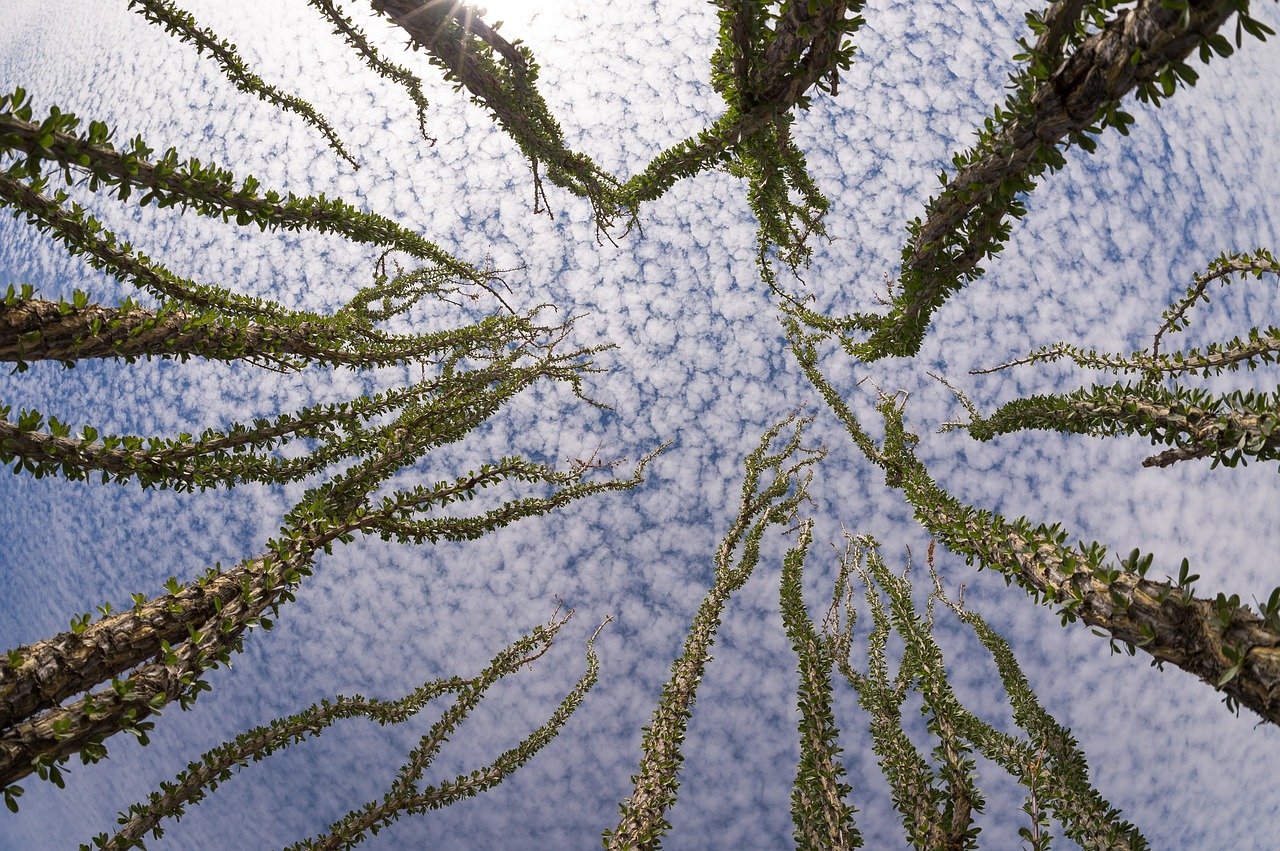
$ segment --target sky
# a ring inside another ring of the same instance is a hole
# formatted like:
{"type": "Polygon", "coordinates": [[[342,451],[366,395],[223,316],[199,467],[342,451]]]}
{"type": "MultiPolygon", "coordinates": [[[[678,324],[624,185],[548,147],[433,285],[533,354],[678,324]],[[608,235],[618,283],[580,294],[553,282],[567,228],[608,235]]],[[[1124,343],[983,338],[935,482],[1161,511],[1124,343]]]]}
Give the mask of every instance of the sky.
{"type": "MultiPolygon", "coordinates": [[[[611,344],[588,388],[611,412],[585,406],[560,387],[534,387],[461,445],[433,456],[422,476],[514,452],[559,462],[591,454],[632,460],[671,440],[637,490],[592,498],[466,544],[408,547],[361,539],[324,557],[270,632],[257,632],[189,712],[166,711],[146,749],[115,737],[107,762],[70,769],[65,790],[29,778],[19,814],[0,817],[0,850],[75,848],[201,753],[244,730],[338,693],[397,698],[428,679],[477,671],[504,645],[551,615],[558,597],[577,612],[547,657],[497,688],[442,753],[430,779],[477,768],[539,726],[584,670],[584,643],[602,621],[600,681],[558,739],[499,788],[440,812],[403,820],[368,841],[367,848],[590,848],[612,826],[640,757],[640,739],[690,620],[711,582],[712,553],[737,511],[744,459],[767,427],[798,408],[815,416],[810,438],[830,450],[813,483],[815,536],[804,585],[812,612],[826,608],[842,528],[876,536],[891,567],[929,544],[908,508],[858,454],[786,352],[773,298],[755,270],[755,227],[741,182],[721,172],[686,180],[640,211],[640,227],[613,242],[597,240],[588,206],[549,185],[554,218],[534,213],[532,182],[515,146],[392,29],[347,6],[381,46],[424,78],[434,147],[421,140],[409,96],[369,72],[305,3],[185,2],[197,19],[234,43],[258,74],[313,103],[362,163],[356,172],[302,122],[232,88],[209,62],[117,4],[8,0],[0,33],[0,91],[23,85],[37,104],[108,122],[118,135],[220,164],[283,192],[335,195],[404,223],[460,257],[508,269],[512,303],[580,314],[573,341],[611,344]]],[[[1147,344],[1166,305],[1220,252],[1280,246],[1280,111],[1272,94],[1280,72],[1277,44],[1251,41],[1157,110],[1127,101],[1137,124],[1041,180],[1003,253],[938,312],[917,358],[855,365],[832,351],[822,366],[859,411],[870,414],[875,385],[908,393],[907,415],[933,476],[954,495],[980,507],[1065,525],[1075,538],[1154,553],[1157,577],[1189,558],[1205,593],[1264,599],[1278,583],[1280,483],[1270,467],[1142,469],[1143,441],[1022,433],[984,444],[936,429],[964,412],[927,370],[945,376],[987,411],[1016,396],[1075,387],[1096,378],[1059,365],[971,377],[968,373],[1058,341],[1123,353],[1147,344]]],[[[802,289],[831,315],[870,308],[897,266],[905,230],[1003,92],[1027,4],[870,0],[838,98],[818,97],[793,132],[832,208],[802,289]]],[[[1107,642],[940,550],[938,570],[1011,643],[1043,705],[1081,741],[1097,789],[1159,849],[1276,848],[1280,804],[1274,781],[1280,732],[1229,712],[1207,685],[1109,651],[1107,642]]],[[[250,486],[192,494],[0,476],[0,645],[7,648],[64,631],[73,614],[258,554],[301,489],[250,486]]],[[[540,89],[573,147],[624,178],[720,114],[708,69],[717,26],[705,2],[548,3],[490,3],[508,38],[522,38],[541,63],[540,89]]],[[[789,796],[796,758],[795,661],[777,615],[780,557],[792,539],[772,534],[754,578],[729,602],[692,719],[668,849],[775,848],[790,844],[789,796]]],[[[108,431],[171,435],[345,398],[403,378],[403,372],[278,374],[239,364],[36,364],[24,375],[0,376],[0,400],[108,431]]],[[[308,836],[382,792],[438,709],[426,708],[414,726],[388,729],[355,719],[247,769],[168,829],[158,848],[279,847],[308,836]]],[[[326,236],[274,235],[99,199],[85,200],[121,236],[190,277],[314,310],[333,310],[369,278],[373,253],[326,236]]],[[[30,282],[50,296],[86,288],[106,302],[130,294],[15,220],[0,221],[0,284],[30,282]]],[[[906,847],[852,690],[838,687],[836,716],[866,847],[906,847]]],[[[953,683],[966,706],[1005,729],[1012,729],[992,663],[955,622],[939,619],[953,683]]],[[[1185,335],[1192,346],[1276,322],[1275,280],[1249,281],[1217,294],[1185,335]]],[[[1017,849],[1022,797],[996,766],[978,762],[988,800],[982,847],[1017,849]]],[[[1280,30],[1276,5],[1259,3],[1254,14],[1280,30]]],[[[1213,384],[1270,386],[1262,372],[1213,384]]]]}

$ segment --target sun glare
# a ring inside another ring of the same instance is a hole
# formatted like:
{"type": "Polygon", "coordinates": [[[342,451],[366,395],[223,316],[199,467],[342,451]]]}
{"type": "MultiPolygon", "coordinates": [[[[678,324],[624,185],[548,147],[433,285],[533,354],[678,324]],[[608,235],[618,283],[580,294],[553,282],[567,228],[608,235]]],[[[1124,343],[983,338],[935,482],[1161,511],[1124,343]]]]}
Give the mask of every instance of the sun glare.
{"type": "Polygon", "coordinates": [[[482,11],[481,17],[488,24],[499,22],[514,23],[528,20],[539,12],[553,11],[558,8],[568,5],[566,0],[488,0],[488,2],[478,0],[470,5],[482,11]]]}

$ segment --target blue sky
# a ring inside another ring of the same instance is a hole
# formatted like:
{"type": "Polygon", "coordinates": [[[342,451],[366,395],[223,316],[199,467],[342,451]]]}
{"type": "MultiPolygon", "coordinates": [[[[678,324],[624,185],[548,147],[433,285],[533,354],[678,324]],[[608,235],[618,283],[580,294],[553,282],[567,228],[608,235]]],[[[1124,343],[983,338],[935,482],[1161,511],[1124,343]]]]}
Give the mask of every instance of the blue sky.
{"type": "MultiPolygon", "coordinates": [[[[369,848],[591,848],[611,826],[639,759],[639,740],[687,624],[711,581],[711,554],[736,510],[744,457],[767,426],[799,407],[817,415],[811,436],[831,448],[814,484],[816,535],[805,586],[815,612],[830,589],[841,526],[876,535],[891,566],[928,545],[905,505],[857,455],[784,351],[775,306],[755,272],[755,229],[742,184],[723,173],[688,179],[641,211],[642,230],[599,244],[587,206],[550,187],[555,218],[534,214],[529,172],[512,143],[384,23],[365,28],[426,81],[434,148],[419,139],[410,98],[365,70],[303,2],[185,4],[238,48],[259,74],[313,102],[363,164],[356,173],[301,122],[233,89],[210,64],[116,4],[9,2],[0,36],[0,90],[24,85],[42,110],[53,104],[145,139],[299,194],[327,193],[401,220],[462,258],[510,269],[514,303],[578,313],[577,343],[616,343],[589,387],[613,412],[585,407],[562,388],[536,387],[466,443],[431,461],[434,470],[515,451],[562,461],[591,453],[633,459],[672,439],[639,490],[592,499],[468,544],[412,548],[360,540],[324,558],[271,633],[257,633],[191,712],[166,712],[148,749],[115,738],[107,763],[71,770],[65,791],[30,780],[20,814],[0,817],[0,849],[69,848],[114,824],[114,815],[224,738],[338,692],[397,697],[429,678],[476,671],[503,645],[550,615],[557,595],[578,611],[547,658],[497,689],[440,757],[433,778],[480,766],[538,725],[582,672],[584,641],[607,614],[616,619],[600,636],[601,680],[559,739],[500,788],[440,813],[403,821],[369,841],[369,848]]],[[[940,371],[983,407],[1089,380],[1057,366],[970,377],[966,373],[1057,341],[1124,352],[1146,343],[1163,309],[1218,252],[1280,246],[1280,115],[1272,91],[1280,73],[1276,44],[1250,42],[1156,111],[1135,103],[1131,137],[1108,136],[1043,182],[989,273],[940,309],[918,358],[854,365],[833,354],[823,364],[842,391],[869,413],[871,393],[859,379],[910,392],[908,415],[937,481],[967,502],[1066,526],[1075,537],[1156,553],[1156,575],[1189,557],[1205,591],[1264,598],[1278,583],[1280,484],[1271,468],[1143,470],[1143,442],[1016,433],[985,445],[935,429],[963,411],[924,370],[940,371]]],[[[1026,4],[868,2],[856,60],[835,98],[818,98],[794,131],[832,208],[804,288],[832,314],[869,307],[896,266],[905,228],[937,185],[936,174],[1002,96],[1026,4]]],[[[1100,791],[1159,848],[1273,848],[1280,826],[1274,780],[1280,732],[1228,714],[1211,690],[1182,673],[1108,653],[1107,643],[942,553],[939,569],[1012,644],[1045,706],[1081,740],[1100,791]]],[[[192,495],[2,476],[0,492],[0,645],[11,647],[65,630],[71,614],[256,554],[299,492],[251,487],[192,495]]],[[[492,5],[509,38],[522,37],[542,64],[541,89],[572,146],[623,177],[720,114],[707,74],[716,17],[704,2],[542,3],[492,5]]],[[[687,766],[667,848],[773,848],[787,843],[795,744],[794,662],[777,613],[778,558],[790,541],[774,536],[753,580],[730,601],[687,739],[687,766]]],[[[0,376],[0,399],[108,431],[185,432],[350,395],[403,378],[396,372],[282,375],[239,365],[82,364],[71,373],[40,363],[22,376],[0,376]]],[[[168,829],[162,848],[277,847],[307,836],[383,791],[415,739],[435,718],[429,708],[413,730],[351,722],[249,769],[168,829]]],[[[372,253],[329,237],[275,236],[94,199],[94,211],[147,252],[198,279],[313,309],[333,309],[369,278],[372,253]]],[[[0,222],[0,275],[54,295],[80,286],[108,300],[123,292],[16,221],[0,222]]],[[[904,847],[853,693],[839,690],[837,713],[866,847],[904,847]]],[[[1240,282],[1196,315],[1187,343],[1226,338],[1277,315],[1274,281],[1240,282]]],[[[960,697],[986,718],[1008,719],[991,665],[970,637],[942,622],[960,697]]],[[[980,765],[989,793],[984,848],[1016,848],[1022,798],[994,767],[980,765]]],[[[1276,6],[1262,3],[1254,13],[1280,29],[1276,6]]]]}

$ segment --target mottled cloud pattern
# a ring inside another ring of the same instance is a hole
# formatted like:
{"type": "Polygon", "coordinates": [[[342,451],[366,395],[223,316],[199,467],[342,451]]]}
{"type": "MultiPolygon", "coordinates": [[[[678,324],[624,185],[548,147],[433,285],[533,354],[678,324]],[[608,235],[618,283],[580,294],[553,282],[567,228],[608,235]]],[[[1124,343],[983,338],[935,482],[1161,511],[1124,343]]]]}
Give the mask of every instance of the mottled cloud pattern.
{"type": "MultiPolygon", "coordinates": [[[[402,821],[369,841],[372,848],[594,848],[629,788],[642,733],[690,619],[711,581],[711,554],[737,509],[744,457],[768,426],[798,407],[816,415],[812,439],[831,448],[814,484],[817,529],[805,587],[815,613],[831,589],[840,527],[876,535],[891,566],[928,545],[902,501],[858,456],[785,351],[775,305],[755,271],[755,227],[741,182],[720,172],[688,179],[642,210],[639,227],[614,242],[598,240],[588,206],[552,188],[554,219],[534,213],[531,178],[514,145],[384,23],[367,22],[374,40],[425,78],[433,147],[418,137],[413,105],[404,92],[369,73],[304,3],[185,3],[199,21],[233,41],[259,74],[313,102],[362,162],[356,173],[305,124],[233,89],[207,62],[115,4],[8,2],[0,32],[0,90],[24,85],[37,103],[112,123],[117,135],[218,163],[282,191],[331,194],[401,220],[460,257],[509,269],[512,302],[580,314],[575,341],[610,344],[588,389],[612,411],[588,407],[561,388],[537,387],[418,476],[514,452],[560,462],[592,454],[633,459],[672,440],[639,490],[595,498],[464,545],[406,548],[365,539],[326,555],[270,633],[257,633],[190,712],[166,712],[148,748],[114,739],[107,763],[70,770],[65,791],[31,780],[18,815],[0,818],[0,849],[67,848],[113,826],[116,813],[225,738],[338,693],[397,698],[429,678],[477,671],[505,643],[552,614],[557,596],[578,613],[546,659],[495,689],[430,771],[437,780],[481,766],[540,724],[584,669],[583,644],[603,618],[601,680],[559,739],[498,789],[438,813],[402,821]]],[[[870,385],[910,392],[907,413],[935,478],[959,498],[1012,516],[1063,522],[1074,537],[1155,553],[1161,576],[1188,556],[1206,589],[1262,598],[1278,583],[1280,488],[1273,469],[1141,468],[1142,442],[1020,433],[985,444],[935,430],[964,410],[924,369],[944,375],[986,410],[1017,395],[1076,386],[1093,378],[1054,365],[980,377],[966,374],[1057,341],[1126,352],[1146,343],[1163,309],[1218,252],[1280,246],[1280,114],[1273,92],[1280,65],[1275,43],[1249,43],[1157,110],[1131,103],[1137,124],[1044,178],[989,272],[940,309],[918,359],[852,366],[833,355],[823,365],[858,410],[870,413],[870,385]]],[[[938,185],[936,175],[1002,97],[1026,6],[1011,3],[874,1],[837,99],[818,98],[793,131],[833,209],[804,281],[787,283],[830,314],[867,308],[896,271],[906,227],[938,185]]],[[[1001,581],[940,553],[939,570],[1011,642],[1043,704],[1081,740],[1099,790],[1160,848],[1265,848],[1280,831],[1274,776],[1280,734],[1228,714],[1208,687],[1119,654],[1080,626],[1070,630],[1001,581]]],[[[187,496],[5,475],[0,483],[0,643],[7,648],[64,630],[71,615],[258,552],[300,490],[251,487],[187,496]]],[[[624,177],[715,118],[722,108],[708,81],[717,20],[707,3],[503,4],[504,32],[529,44],[542,65],[540,85],[570,144],[624,177]]],[[[777,576],[787,539],[773,538],[753,580],[729,603],[686,742],[687,766],[667,848],[780,848],[790,842],[789,795],[796,757],[795,663],[777,613],[777,576]]],[[[2,401],[115,431],[174,434],[343,398],[404,380],[401,372],[283,375],[243,366],[84,364],[69,372],[45,364],[0,380],[2,401]]],[[[247,769],[166,831],[168,848],[276,847],[316,833],[354,806],[379,796],[434,714],[401,729],[351,722],[247,769]]],[[[370,278],[375,253],[327,237],[263,234],[161,211],[139,211],[76,191],[111,228],[192,278],[318,310],[333,309],[370,278]]],[[[106,301],[125,292],[14,219],[0,223],[0,283],[31,282],[50,295],[85,288],[106,301]]],[[[854,694],[837,689],[846,760],[867,848],[904,847],[854,694]]],[[[957,692],[980,715],[1013,730],[991,661],[955,621],[939,618],[957,692]]],[[[1277,317],[1274,281],[1240,283],[1197,315],[1188,340],[1205,343],[1277,317]]],[[[1022,797],[993,765],[979,764],[990,783],[983,847],[1016,849],[1022,797]]],[[[410,314],[412,323],[444,321],[435,308],[410,314]]],[[[1274,4],[1253,13],[1280,29],[1274,4]]]]}

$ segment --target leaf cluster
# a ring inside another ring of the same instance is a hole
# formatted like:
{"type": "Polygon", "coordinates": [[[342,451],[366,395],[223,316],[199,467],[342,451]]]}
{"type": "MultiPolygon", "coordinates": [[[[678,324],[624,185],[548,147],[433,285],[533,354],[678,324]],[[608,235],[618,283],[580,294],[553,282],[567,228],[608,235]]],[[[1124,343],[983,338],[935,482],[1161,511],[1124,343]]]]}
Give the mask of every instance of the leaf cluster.
{"type": "MultiPolygon", "coordinates": [[[[1092,788],[1085,759],[1074,739],[1038,703],[1007,644],[976,613],[945,597],[929,553],[929,570],[936,589],[921,616],[906,577],[890,574],[870,537],[848,535],[826,620],[820,631],[810,618],[803,596],[802,574],[812,535],[812,521],[804,520],[792,528],[799,538],[783,557],[779,594],[781,619],[798,661],[797,709],[800,758],[794,783],[791,809],[797,848],[855,848],[863,845],[849,798],[853,791],[841,761],[840,732],[835,722],[833,673],[839,671],[871,718],[869,732],[910,843],[916,848],[976,848],[979,829],[972,823],[985,804],[976,780],[975,750],[1002,767],[1026,787],[1030,827],[1019,832],[1037,848],[1049,848],[1049,815],[1062,824],[1068,836],[1087,847],[1146,849],[1146,841],[1092,788]],[[1001,732],[962,706],[947,681],[947,666],[934,635],[934,601],[946,603],[991,652],[1025,739],[1001,732]],[[854,575],[861,578],[874,625],[867,646],[868,670],[864,674],[853,667],[854,575]],[[937,743],[929,760],[922,756],[906,733],[901,707],[910,690],[921,694],[929,734],[937,743]],[[891,633],[905,642],[898,673],[890,676],[886,650],[891,633]]],[[[657,849],[671,827],[666,812],[676,804],[684,740],[701,676],[712,659],[709,650],[729,596],[746,581],[758,561],[758,534],[774,523],[790,523],[806,492],[808,475],[791,485],[787,480],[818,459],[801,448],[799,426],[783,451],[796,457],[764,453],[785,422],[767,432],[760,446],[747,458],[743,506],[717,551],[715,582],[696,613],[643,738],[640,766],[617,827],[603,834],[606,848],[657,849]],[[760,492],[758,476],[763,464],[776,471],[772,486],[760,492]],[[725,569],[739,545],[743,549],[732,569],[725,569]]]]}
{"type": "Polygon", "coordinates": [[[444,807],[494,786],[545,747],[580,704],[598,677],[599,660],[593,648],[595,635],[587,644],[587,671],[543,725],[487,766],[427,787],[420,781],[438,753],[496,682],[531,665],[551,648],[552,641],[574,612],[557,612],[546,626],[538,626],[501,651],[480,674],[470,678],[450,677],[428,682],[396,701],[341,695],[238,735],[235,739],[205,753],[171,781],[163,782],[146,802],[134,804],[119,815],[120,828],[113,834],[101,833],[80,848],[108,850],[145,847],[145,836],[157,839],[165,833],[161,821],[181,818],[188,806],[198,803],[249,765],[286,748],[320,735],[336,721],[363,716],[383,726],[408,722],[432,701],[451,693],[455,699],[414,748],[385,795],[335,822],[324,836],[295,843],[291,848],[350,848],[404,816],[444,807]]]}
{"type": "Polygon", "coordinates": [[[1264,39],[1271,30],[1247,14],[1248,2],[1228,0],[1201,3],[1140,0],[1131,6],[1111,0],[1063,0],[1026,16],[1035,43],[1020,39],[1019,68],[1010,75],[1007,98],[985,121],[974,146],[952,157],[953,173],[938,174],[943,190],[926,204],[925,215],[909,224],[897,290],[887,314],[856,314],[838,325],[843,330],[867,335],[849,346],[854,356],[869,362],[888,356],[911,356],[918,351],[933,313],[953,294],[985,273],[980,264],[997,256],[1008,239],[1014,221],[1026,215],[1025,197],[1044,173],[1066,165],[1064,151],[1073,146],[1092,153],[1098,137],[1110,128],[1124,136],[1135,119],[1120,106],[1128,92],[1157,106],[1181,85],[1192,86],[1198,75],[1184,60],[1197,48],[1205,62],[1211,54],[1227,55],[1231,48],[1217,31],[1235,14],[1239,29],[1264,39]]]}

